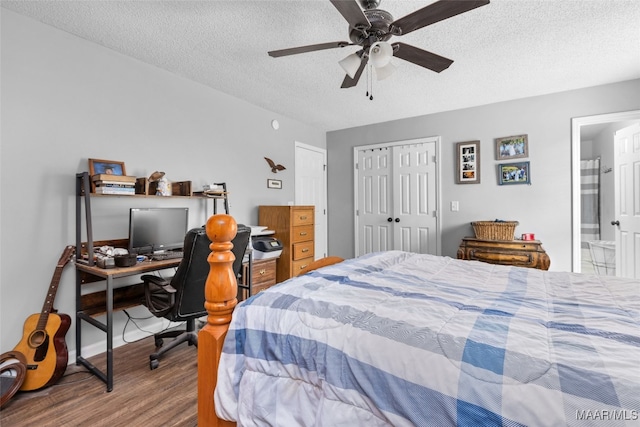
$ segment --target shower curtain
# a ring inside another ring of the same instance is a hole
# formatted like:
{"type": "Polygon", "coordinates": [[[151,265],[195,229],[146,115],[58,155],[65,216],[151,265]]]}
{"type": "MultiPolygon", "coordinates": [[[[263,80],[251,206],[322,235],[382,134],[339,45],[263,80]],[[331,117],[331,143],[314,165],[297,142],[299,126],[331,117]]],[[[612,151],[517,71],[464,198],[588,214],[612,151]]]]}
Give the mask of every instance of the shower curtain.
{"type": "Polygon", "coordinates": [[[584,160],[580,162],[581,172],[581,248],[588,248],[588,241],[600,240],[600,215],[599,196],[600,158],[590,160],[584,160]]]}

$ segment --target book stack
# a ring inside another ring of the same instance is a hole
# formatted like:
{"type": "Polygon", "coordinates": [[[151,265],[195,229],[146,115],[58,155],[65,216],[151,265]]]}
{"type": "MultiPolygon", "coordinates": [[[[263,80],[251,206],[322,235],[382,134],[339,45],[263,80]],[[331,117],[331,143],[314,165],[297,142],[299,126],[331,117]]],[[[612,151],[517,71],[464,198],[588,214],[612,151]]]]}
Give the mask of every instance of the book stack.
{"type": "Polygon", "coordinates": [[[92,181],[94,185],[94,192],[97,194],[124,195],[135,195],[135,189],[136,177],[106,174],[98,174],[92,176],[92,181]]]}

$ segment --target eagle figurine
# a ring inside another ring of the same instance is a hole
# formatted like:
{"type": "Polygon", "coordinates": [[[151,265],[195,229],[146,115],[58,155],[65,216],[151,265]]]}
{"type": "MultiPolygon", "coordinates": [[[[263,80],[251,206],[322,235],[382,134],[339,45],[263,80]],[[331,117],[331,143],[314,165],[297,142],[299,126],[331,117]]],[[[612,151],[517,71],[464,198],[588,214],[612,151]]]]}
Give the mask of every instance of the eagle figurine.
{"type": "Polygon", "coordinates": [[[267,162],[271,168],[272,173],[276,173],[280,170],[284,170],[286,169],[283,165],[279,164],[275,164],[275,162],[269,158],[265,157],[264,157],[267,162]]]}

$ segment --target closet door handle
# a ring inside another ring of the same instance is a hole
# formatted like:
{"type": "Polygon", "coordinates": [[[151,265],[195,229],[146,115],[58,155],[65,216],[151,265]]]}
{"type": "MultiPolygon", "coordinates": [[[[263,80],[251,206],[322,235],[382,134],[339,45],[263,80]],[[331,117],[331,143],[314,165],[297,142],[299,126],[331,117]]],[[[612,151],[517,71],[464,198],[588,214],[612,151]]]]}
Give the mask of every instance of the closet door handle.
{"type": "Polygon", "coordinates": [[[615,221],[611,221],[611,225],[616,226],[620,226],[620,224],[619,220],[613,220],[615,221]]]}
{"type": "Polygon", "coordinates": [[[395,222],[398,223],[400,222],[400,218],[395,218],[395,222]]]}
{"type": "Polygon", "coordinates": [[[392,222],[393,220],[394,219],[390,217],[386,220],[389,222],[392,222]]]}

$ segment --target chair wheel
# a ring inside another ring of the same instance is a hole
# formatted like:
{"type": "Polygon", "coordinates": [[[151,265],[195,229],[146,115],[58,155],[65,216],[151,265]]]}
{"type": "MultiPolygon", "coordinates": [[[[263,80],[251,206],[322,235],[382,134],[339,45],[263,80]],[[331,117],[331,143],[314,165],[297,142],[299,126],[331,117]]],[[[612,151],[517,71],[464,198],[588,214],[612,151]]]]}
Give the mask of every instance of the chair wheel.
{"type": "Polygon", "coordinates": [[[163,346],[163,339],[161,338],[155,338],[155,346],[158,348],[163,346]]]}
{"type": "Polygon", "coordinates": [[[153,359],[149,361],[150,370],[154,370],[154,369],[158,368],[159,364],[159,361],[154,359],[153,359]]]}

